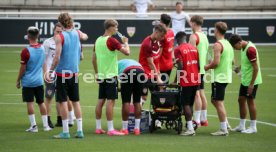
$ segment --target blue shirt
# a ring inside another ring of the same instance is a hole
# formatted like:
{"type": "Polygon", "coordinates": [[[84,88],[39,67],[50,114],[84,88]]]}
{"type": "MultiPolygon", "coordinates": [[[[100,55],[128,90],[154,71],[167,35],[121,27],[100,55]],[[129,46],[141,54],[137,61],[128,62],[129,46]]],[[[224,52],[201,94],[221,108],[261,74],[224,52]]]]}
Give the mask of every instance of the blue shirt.
{"type": "Polygon", "coordinates": [[[64,73],[68,73],[66,74],[73,73],[78,73],[79,71],[80,55],[81,51],[81,47],[79,34],[77,30],[73,29],[70,31],[63,31],[61,34],[63,45],[59,63],[56,69],[56,72],[61,74],[64,73]]]}
{"type": "Polygon", "coordinates": [[[143,69],[140,63],[134,60],[130,59],[121,59],[123,60],[119,60],[118,63],[118,70],[119,74],[118,72],[119,75],[128,70],[134,68],[138,68],[143,69]]]}
{"type": "Polygon", "coordinates": [[[27,48],[29,52],[30,56],[30,57],[26,65],[26,70],[21,80],[22,82],[22,86],[25,87],[37,87],[43,85],[43,72],[42,70],[44,62],[45,56],[44,51],[44,47],[42,46],[38,47],[40,48],[36,48],[29,46],[27,48]]]}

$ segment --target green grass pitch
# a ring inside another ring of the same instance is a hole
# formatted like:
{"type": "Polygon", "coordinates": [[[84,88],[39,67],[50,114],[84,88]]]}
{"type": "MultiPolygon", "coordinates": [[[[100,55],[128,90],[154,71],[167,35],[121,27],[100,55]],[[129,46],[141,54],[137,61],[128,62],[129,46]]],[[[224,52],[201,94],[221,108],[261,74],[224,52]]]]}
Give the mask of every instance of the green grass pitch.
{"type": "MultiPolygon", "coordinates": [[[[257,152],[263,151],[268,152],[276,152],[276,103],[276,65],[275,61],[276,57],[276,46],[272,47],[258,47],[260,57],[263,79],[264,83],[260,86],[257,95],[257,101],[258,121],[266,122],[270,124],[257,123],[258,133],[248,135],[230,132],[229,137],[213,137],[209,134],[219,128],[219,124],[215,109],[208,99],[208,113],[209,127],[198,128],[196,137],[188,137],[178,136],[175,131],[159,130],[151,134],[149,133],[138,136],[131,135],[120,137],[109,137],[106,135],[94,135],[95,125],[95,106],[97,101],[98,87],[96,83],[84,83],[80,77],[80,93],[83,116],[85,139],[80,139],[58,140],[52,139],[52,136],[60,132],[62,128],[56,128],[50,132],[43,132],[41,118],[37,106],[35,107],[36,113],[36,118],[39,128],[39,133],[28,133],[24,131],[29,127],[29,121],[26,112],[26,105],[22,103],[21,94],[21,90],[16,89],[15,84],[20,63],[20,53],[23,48],[0,48],[0,79],[1,83],[0,92],[0,152],[19,151],[25,151],[30,152],[35,151],[46,152],[87,151],[95,152],[118,151],[134,152],[153,151],[159,152],[178,151],[191,151],[212,152],[216,151],[233,152],[240,152],[244,151],[257,152]]],[[[237,101],[239,88],[240,84],[238,75],[234,75],[232,84],[228,85],[225,102],[231,127],[235,127],[239,122],[238,105],[237,101]]],[[[80,69],[82,73],[93,72],[91,61],[92,52],[92,48],[84,48],[85,59],[81,62],[80,69]]],[[[114,120],[116,130],[121,128],[121,101],[120,96],[116,103],[114,120]]],[[[120,54],[119,59],[124,58],[130,58],[137,59],[139,54],[139,49],[136,47],[131,48],[131,55],[127,57],[120,54]]],[[[206,96],[210,100],[210,84],[206,84],[206,96]]],[[[105,112],[103,112],[102,126],[106,130],[105,112]]],[[[56,121],[56,115],[55,110],[52,110],[52,121],[56,121]]],[[[236,60],[239,62],[240,53],[235,51],[236,60]]],[[[70,129],[72,136],[76,130],[76,126],[70,129]]],[[[149,109],[149,100],[144,107],[144,109],[149,109]]],[[[52,109],[54,109],[55,101],[53,101],[52,109]]],[[[247,127],[250,122],[247,121],[247,127]]]]}

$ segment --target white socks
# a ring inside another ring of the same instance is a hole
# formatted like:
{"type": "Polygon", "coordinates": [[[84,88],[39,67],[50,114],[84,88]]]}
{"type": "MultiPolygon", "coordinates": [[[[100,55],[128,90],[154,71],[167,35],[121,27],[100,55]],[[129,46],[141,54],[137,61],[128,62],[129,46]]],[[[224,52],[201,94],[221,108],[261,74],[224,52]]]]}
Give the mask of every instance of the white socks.
{"type": "Polygon", "coordinates": [[[192,121],[187,121],[187,126],[188,130],[194,130],[192,121]]]}
{"type": "Polygon", "coordinates": [[[49,116],[45,115],[40,116],[42,117],[43,127],[45,128],[49,127],[48,124],[48,117],[49,116]]]}
{"type": "Polygon", "coordinates": [[[111,121],[107,121],[108,129],[108,131],[113,131],[114,130],[113,121],[112,119],[111,121]]]}
{"type": "Polygon", "coordinates": [[[101,126],[101,119],[96,119],[96,129],[102,129],[101,126]]]}
{"type": "Polygon", "coordinates": [[[227,130],[227,122],[226,121],[224,122],[220,122],[220,126],[222,130],[227,130]]]}
{"type": "Polygon", "coordinates": [[[256,125],[256,120],[251,120],[250,125],[251,128],[256,129],[257,128],[256,125]]]}
{"type": "Polygon", "coordinates": [[[201,111],[199,110],[200,111],[195,111],[195,120],[197,124],[200,124],[200,117],[201,111]]]}
{"type": "Polygon", "coordinates": [[[247,119],[240,119],[240,124],[238,125],[242,128],[245,128],[246,120],[247,119]]]}
{"type": "Polygon", "coordinates": [[[124,130],[128,129],[128,121],[122,121],[122,129],[124,130]]]}
{"type": "Polygon", "coordinates": [[[69,133],[68,119],[64,119],[66,120],[62,120],[63,129],[63,133],[69,133]]]}
{"type": "Polygon", "coordinates": [[[201,121],[206,121],[207,119],[207,110],[201,110],[201,121]]]}
{"type": "Polygon", "coordinates": [[[140,131],[140,120],[142,119],[135,119],[135,129],[139,129],[140,131]]]}
{"type": "Polygon", "coordinates": [[[37,125],[36,124],[35,115],[33,114],[28,116],[29,118],[29,122],[30,120],[31,126],[37,125]]]}
{"type": "Polygon", "coordinates": [[[82,124],[82,118],[78,118],[77,120],[76,118],[77,126],[77,131],[83,131],[82,124]]]}
{"type": "Polygon", "coordinates": [[[69,111],[68,114],[69,122],[70,124],[74,124],[75,115],[73,110],[71,111],[69,111]]]}

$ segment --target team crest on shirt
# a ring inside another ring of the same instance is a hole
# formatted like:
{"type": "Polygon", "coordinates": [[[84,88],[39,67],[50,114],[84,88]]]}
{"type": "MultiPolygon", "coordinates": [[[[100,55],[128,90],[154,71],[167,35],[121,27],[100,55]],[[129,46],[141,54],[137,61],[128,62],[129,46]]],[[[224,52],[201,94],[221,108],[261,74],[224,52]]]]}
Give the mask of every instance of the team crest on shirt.
{"type": "Polygon", "coordinates": [[[133,37],[136,31],[136,27],[127,27],[127,32],[129,36],[129,37],[133,37]]]}
{"type": "Polygon", "coordinates": [[[52,90],[48,90],[47,93],[49,95],[53,94],[52,93],[52,90]]]}
{"type": "Polygon", "coordinates": [[[275,30],[275,26],[267,26],[266,29],[267,34],[270,36],[272,36],[273,35],[275,30]]]}
{"type": "Polygon", "coordinates": [[[166,99],[167,98],[160,98],[160,103],[163,104],[165,103],[166,99]]]}

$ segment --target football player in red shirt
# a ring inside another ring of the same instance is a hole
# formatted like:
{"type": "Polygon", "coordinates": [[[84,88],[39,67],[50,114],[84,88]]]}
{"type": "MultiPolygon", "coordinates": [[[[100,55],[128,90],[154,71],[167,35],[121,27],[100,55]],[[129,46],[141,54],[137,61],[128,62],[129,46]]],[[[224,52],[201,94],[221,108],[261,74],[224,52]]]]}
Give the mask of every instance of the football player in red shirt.
{"type": "Polygon", "coordinates": [[[199,70],[199,59],[198,52],[197,48],[186,42],[186,40],[187,36],[185,32],[178,32],[175,37],[178,44],[178,47],[176,47],[174,52],[177,64],[177,74],[175,80],[175,84],[176,82],[180,83],[181,89],[181,104],[182,104],[185,117],[187,124],[187,131],[181,134],[182,135],[187,136],[191,136],[195,135],[195,131],[194,130],[192,121],[193,111],[193,106],[196,93],[199,88],[200,81],[199,70]]]}
{"type": "MultiPolygon", "coordinates": [[[[145,38],[142,43],[140,50],[139,58],[139,62],[142,66],[145,72],[146,79],[148,80],[147,83],[149,84],[153,83],[162,84],[163,82],[161,79],[160,75],[159,64],[161,53],[162,50],[161,47],[160,41],[164,39],[165,36],[167,31],[165,27],[163,25],[159,24],[154,27],[154,32],[150,35],[145,38]]],[[[143,88],[143,100],[146,100],[147,90],[148,87],[147,86],[144,90],[143,88]]],[[[155,88],[150,87],[149,88],[151,91],[155,88]]]]}
{"type": "Polygon", "coordinates": [[[161,79],[164,83],[168,83],[173,66],[173,60],[174,56],[173,52],[174,38],[174,34],[173,30],[169,28],[169,27],[171,23],[171,18],[170,16],[166,14],[162,14],[160,20],[162,25],[163,24],[166,28],[167,30],[167,34],[166,34],[162,44],[162,53],[160,59],[160,67],[161,79]]]}

